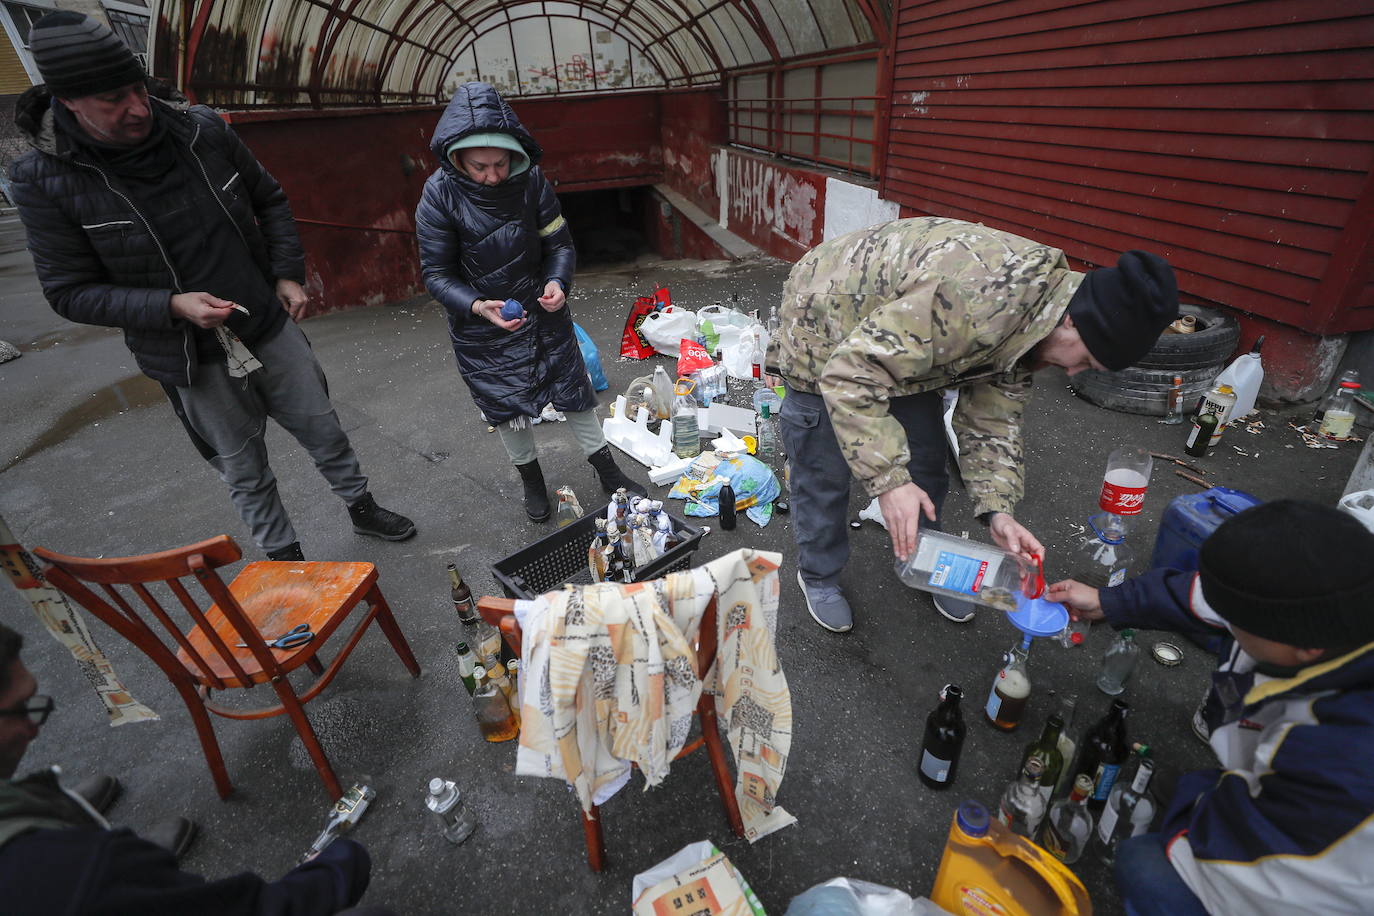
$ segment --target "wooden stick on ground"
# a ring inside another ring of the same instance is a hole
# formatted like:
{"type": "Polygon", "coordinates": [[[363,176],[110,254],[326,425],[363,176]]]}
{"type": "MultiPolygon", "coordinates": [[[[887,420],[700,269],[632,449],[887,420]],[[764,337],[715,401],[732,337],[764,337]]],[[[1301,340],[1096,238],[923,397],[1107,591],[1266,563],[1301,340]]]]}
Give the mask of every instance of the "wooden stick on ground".
{"type": "Polygon", "coordinates": [[[1213,485],[1200,477],[1181,470],[1175,470],[1175,474],[1180,477],[1201,487],[1209,488],[1213,485]]]}
{"type": "Polygon", "coordinates": [[[1205,475],[1205,471],[1197,467],[1192,465],[1178,457],[1162,453],[1154,452],[1150,452],[1151,456],[1154,458],[1168,461],[1198,475],[1205,475]]]}

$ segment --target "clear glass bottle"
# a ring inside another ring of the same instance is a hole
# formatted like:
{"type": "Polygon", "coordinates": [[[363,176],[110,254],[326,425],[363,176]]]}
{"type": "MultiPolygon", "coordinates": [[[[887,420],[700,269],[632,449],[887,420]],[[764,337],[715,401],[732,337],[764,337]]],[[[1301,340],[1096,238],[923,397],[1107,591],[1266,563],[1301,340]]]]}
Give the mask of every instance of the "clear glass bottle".
{"type": "Polygon", "coordinates": [[[426,805],[430,811],[434,813],[440,825],[441,836],[455,845],[463,843],[476,829],[479,824],[477,819],[466,806],[456,785],[453,781],[435,777],[429,781],[426,805]]]}
{"type": "Polygon", "coordinates": [[[1182,399],[1182,375],[1175,375],[1167,395],[1166,412],[1163,418],[1157,422],[1168,425],[1178,425],[1184,421],[1182,399]]]}
{"type": "Polygon", "coordinates": [[[493,743],[503,742],[516,738],[519,732],[519,725],[504,694],[495,682],[488,677],[485,667],[478,665],[474,673],[477,685],[472,698],[474,713],[484,740],[493,743]]]}
{"type": "Polygon", "coordinates": [[[1058,745],[1063,765],[1054,790],[1056,794],[1062,794],[1066,785],[1071,782],[1074,774],[1073,765],[1077,743],[1072,735],[1076,713],[1076,696],[1066,696],[1061,699],[1058,712],[1064,724],[1059,734],[1058,745]]]}
{"type": "Polygon", "coordinates": [[[606,580],[608,571],[607,553],[606,520],[598,517],[593,521],[595,532],[591,543],[588,549],[588,566],[592,582],[599,583],[606,580]]]}
{"type": "Polygon", "coordinates": [[[507,674],[511,687],[510,702],[517,718],[521,719],[521,703],[519,687],[520,658],[511,658],[507,666],[507,674]]]}
{"type": "Polygon", "coordinates": [[[1098,822],[1097,839],[1102,845],[1102,859],[1109,864],[1113,863],[1120,841],[1144,832],[1153,816],[1153,803],[1149,801],[1147,791],[1153,772],[1153,764],[1147,757],[1142,755],[1130,785],[1118,784],[1111,794],[1098,822]],[[1137,812],[1148,802],[1149,806],[1143,818],[1137,818],[1137,812]]]}
{"type": "Polygon", "coordinates": [[[1010,731],[1018,726],[1028,701],[1031,687],[1027,666],[1031,637],[1027,635],[1005,655],[1003,664],[995,677],[984,709],[985,717],[990,724],[1004,731],[1010,731]]]}
{"type": "Polygon", "coordinates": [[[1330,438],[1346,438],[1350,436],[1355,418],[1354,394],[1361,388],[1358,382],[1342,381],[1322,405],[1322,417],[1318,431],[1320,435],[1330,438]]]}
{"type": "Polygon", "coordinates": [[[697,405],[692,393],[694,384],[690,379],[679,378],[674,392],[673,423],[673,453],[680,458],[692,458],[700,455],[700,432],[697,415],[697,405]]]}
{"type": "Polygon", "coordinates": [[[1092,790],[1092,782],[1086,775],[1079,775],[1075,780],[1069,796],[1056,802],[1050,809],[1043,822],[1039,834],[1038,842],[1047,851],[1066,864],[1073,864],[1080,858],[1091,837],[1093,829],[1093,818],[1086,805],[1086,801],[1092,790]]]}
{"type": "Polygon", "coordinates": [[[572,488],[565,485],[555,490],[558,500],[556,514],[556,527],[560,528],[572,523],[583,515],[583,511],[572,488]]]}
{"type": "Polygon", "coordinates": [[[474,693],[476,684],[474,674],[477,663],[477,658],[467,643],[460,641],[456,646],[458,658],[458,673],[470,697],[474,693]]]}
{"type": "Polygon", "coordinates": [[[1040,760],[1033,758],[1026,761],[1018,779],[1012,782],[1003,793],[999,808],[1000,819],[1014,833],[1030,839],[1034,838],[1047,809],[1045,799],[1040,787],[1043,768],[1040,760]]]}
{"type": "Polygon", "coordinates": [[[961,690],[957,685],[949,684],[940,691],[941,703],[928,715],[922,743],[917,775],[923,784],[934,789],[946,789],[954,782],[966,731],[965,724],[960,710],[961,690]]]}
{"type": "Polygon", "coordinates": [[[1042,767],[1040,789],[1048,806],[1063,768],[1070,762],[1064,760],[1059,749],[1059,738],[1063,731],[1064,720],[1056,713],[1050,715],[1039,738],[1027,745],[1021,761],[1022,768],[1031,759],[1040,760],[1042,767]]]}
{"type": "Polygon", "coordinates": [[[1110,696],[1120,695],[1138,660],[1140,650],[1138,645],[1134,640],[1134,629],[1123,629],[1118,634],[1116,639],[1104,655],[1101,670],[1096,682],[1098,689],[1110,696]]]}

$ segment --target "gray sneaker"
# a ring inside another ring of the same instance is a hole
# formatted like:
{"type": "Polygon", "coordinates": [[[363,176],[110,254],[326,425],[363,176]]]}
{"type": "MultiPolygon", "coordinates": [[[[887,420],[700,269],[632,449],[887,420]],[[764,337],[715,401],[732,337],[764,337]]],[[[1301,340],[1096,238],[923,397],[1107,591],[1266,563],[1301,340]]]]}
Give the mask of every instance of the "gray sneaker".
{"type": "Polygon", "coordinates": [[[967,623],[972,621],[977,605],[973,602],[942,595],[932,595],[933,601],[936,610],[947,619],[956,623],[967,623]]]}
{"type": "Polygon", "coordinates": [[[823,628],[833,632],[845,632],[851,630],[853,623],[852,612],[847,601],[837,586],[811,586],[806,583],[798,570],[797,581],[801,588],[810,615],[823,628]]]}

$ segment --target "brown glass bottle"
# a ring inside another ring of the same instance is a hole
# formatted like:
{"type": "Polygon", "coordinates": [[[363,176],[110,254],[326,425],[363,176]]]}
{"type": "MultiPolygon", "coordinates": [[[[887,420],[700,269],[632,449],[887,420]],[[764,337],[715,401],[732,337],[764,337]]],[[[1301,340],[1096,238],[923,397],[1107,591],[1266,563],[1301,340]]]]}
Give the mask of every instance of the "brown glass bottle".
{"type": "Polygon", "coordinates": [[[519,725],[503,693],[496,682],[492,680],[482,666],[478,666],[474,673],[477,685],[472,698],[474,713],[484,739],[489,742],[496,743],[507,741],[517,737],[519,730],[519,725]]]}

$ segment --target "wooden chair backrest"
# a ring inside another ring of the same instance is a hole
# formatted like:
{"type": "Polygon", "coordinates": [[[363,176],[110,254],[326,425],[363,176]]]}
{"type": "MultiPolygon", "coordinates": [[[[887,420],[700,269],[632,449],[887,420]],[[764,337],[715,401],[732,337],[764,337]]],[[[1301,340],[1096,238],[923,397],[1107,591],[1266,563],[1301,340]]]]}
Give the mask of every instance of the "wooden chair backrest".
{"type": "Polygon", "coordinates": [[[211,689],[225,689],[225,683],[187,637],[183,629],[148,587],[160,581],[175,597],[195,627],[199,627],[234,677],[247,684],[251,679],[181,579],[194,578],[246,644],[257,662],[273,677],[283,676],[274,655],[215,570],[242,559],[241,549],[230,537],[222,535],[183,547],[139,556],[112,558],[87,558],[62,555],[40,547],[32,552],[48,565],[45,573],[50,583],[103,621],[144,652],[174,681],[196,676],[211,689]],[[135,595],[160,626],[165,637],[144,619],[118,586],[135,595]],[[179,647],[190,660],[190,665],[183,664],[175,653],[179,647]],[[92,590],[87,583],[99,586],[105,597],[92,590]]]}

